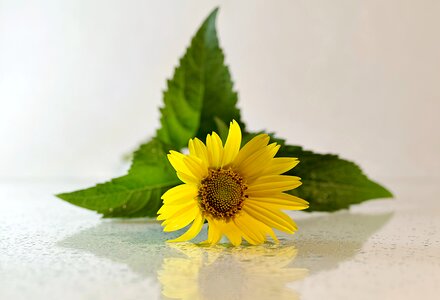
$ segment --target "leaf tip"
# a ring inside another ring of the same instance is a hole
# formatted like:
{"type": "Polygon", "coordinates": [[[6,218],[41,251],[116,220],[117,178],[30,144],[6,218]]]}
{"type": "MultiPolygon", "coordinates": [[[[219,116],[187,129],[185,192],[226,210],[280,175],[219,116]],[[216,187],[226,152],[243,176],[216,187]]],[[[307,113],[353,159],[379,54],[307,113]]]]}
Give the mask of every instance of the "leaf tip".
{"type": "Polygon", "coordinates": [[[218,7],[220,6],[216,6],[212,11],[209,16],[208,18],[212,17],[210,16],[216,17],[216,16],[218,13],[220,8],[218,7]]]}
{"type": "Polygon", "coordinates": [[[215,7],[208,16],[205,20],[204,24],[213,24],[214,26],[217,16],[217,15],[219,11],[219,7],[215,7]]]}
{"type": "Polygon", "coordinates": [[[394,194],[388,189],[382,186],[384,191],[384,198],[394,198],[394,194]]]}
{"type": "Polygon", "coordinates": [[[54,196],[60,199],[65,200],[67,199],[65,197],[66,193],[58,193],[60,194],[55,194],[54,196]]]}
{"type": "Polygon", "coordinates": [[[60,194],[55,194],[54,196],[62,200],[72,204],[77,205],[71,196],[72,193],[58,193],[60,194]]]}
{"type": "Polygon", "coordinates": [[[377,182],[373,181],[370,181],[374,184],[375,184],[378,189],[377,191],[377,195],[375,198],[379,199],[380,198],[394,198],[394,196],[392,192],[388,189],[382,185],[377,182]]]}

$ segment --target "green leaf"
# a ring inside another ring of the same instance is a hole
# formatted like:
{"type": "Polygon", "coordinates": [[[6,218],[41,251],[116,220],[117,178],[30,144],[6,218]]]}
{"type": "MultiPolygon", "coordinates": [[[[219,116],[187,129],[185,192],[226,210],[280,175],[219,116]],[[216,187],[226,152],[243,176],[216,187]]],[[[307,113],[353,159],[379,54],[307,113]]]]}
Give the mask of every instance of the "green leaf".
{"type": "Polygon", "coordinates": [[[166,157],[167,152],[171,149],[179,150],[187,145],[189,139],[195,136],[205,139],[207,133],[215,129],[217,124],[228,124],[233,118],[244,127],[240,120],[240,112],[235,106],[237,102],[237,95],[234,91],[229,70],[224,64],[224,55],[219,46],[215,24],[218,9],[215,9],[205,20],[192,40],[190,45],[175,71],[173,78],[167,82],[168,87],[164,94],[164,106],[161,110],[161,122],[162,126],[157,132],[157,138],[143,145],[135,152],[132,165],[128,174],[91,188],[69,193],[64,193],[56,196],[73,204],[102,213],[106,217],[131,217],[154,216],[161,205],[160,196],[168,189],[180,183],[166,157]]]}
{"type": "Polygon", "coordinates": [[[229,126],[219,118],[215,116],[214,121],[215,121],[217,130],[216,131],[220,137],[224,144],[226,142],[229,131],[229,126]]]}
{"type": "Polygon", "coordinates": [[[240,112],[235,106],[237,102],[237,95],[234,91],[229,70],[224,64],[224,56],[219,44],[215,24],[218,9],[215,9],[202,24],[192,41],[184,56],[180,60],[180,64],[175,70],[173,78],[168,81],[168,87],[164,94],[164,106],[161,110],[161,127],[157,132],[157,137],[167,144],[171,145],[176,149],[180,149],[186,146],[190,138],[197,137],[205,139],[206,135],[216,128],[215,117],[228,124],[233,118],[243,126],[240,120],[240,112]]]}
{"type": "MultiPolygon", "coordinates": [[[[196,136],[204,140],[207,134],[217,128],[224,139],[227,132],[227,125],[233,118],[239,123],[243,131],[246,132],[237,107],[237,94],[234,90],[228,67],[224,63],[224,55],[219,45],[215,24],[218,9],[215,9],[204,22],[192,40],[190,45],[175,71],[172,79],[168,81],[168,87],[164,94],[164,106],[161,110],[161,127],[157,132],[157,136],[137,150],[133,157],[133,162],[128,174],[91,188],[69,193],[64,193],[56,196],[73,204],[102,213],[106,217],[133,217],[154,216],[161,205],[160,196],[168,189],[180,183],[166,157],[167,152],[172,149],[179,150],[187,145],[189,139],[196,136]]],[[[319,210],[330,211],[345,208],[352,204],[375,198],[392,197],[391,193],[378,184],[368,179],[355,164],[341,159],[334,155],[326,155],[316,154],[295,146],[284,146],[280,151],[279,156],[294,156],[299,158],[301,162],[291,173],[303,178],[303,185],[294,192],[310,202],[310,210],[319,210]]],[[[272,137],[277,143],[284,144],[283,140],[272,137]]],[[[245,134],[243,141],[250,138],[253,134],[245,134]]]]}
{"type": "Polygon", "coordinates": [[[288,172],[289,175],[301,176],[303,184],[298,188],[292,191],[292,193],[308,201],[310,204],[308,211],[332,211],[347,208],[351,205],[372,199],[393,197],[392,193],[382,186],[368,178],[355,163],[342,159],[335,155],[329,154],[319,154],[304,150],[298,146],[284,145],[280,150],[277,156],[297,157],[300,162],[295,168],[288,172]]]}
{"type": "Polygon", "coordinates": [[[162,203],[160,198],[163,193],[170,188],[180,183],[167,159],[166,154],[170,148],[157,139],[152,139],[151,141],[141,146],[134,154],[133,163],[127,175],[114,179],[109,182],[98,185],[94,187],[70,193],[64,193],[56,196],[75,205],[96,211],[103,214],[104,217],[132,217],[155,216],[162,203]]]}

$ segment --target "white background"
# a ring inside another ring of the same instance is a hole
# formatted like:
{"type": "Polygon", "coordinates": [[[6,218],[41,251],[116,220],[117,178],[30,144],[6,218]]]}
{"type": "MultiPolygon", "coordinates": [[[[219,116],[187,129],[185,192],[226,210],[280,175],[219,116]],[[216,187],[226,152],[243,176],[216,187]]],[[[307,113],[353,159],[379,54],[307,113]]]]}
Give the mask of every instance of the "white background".
{"type": "Polygon", "coordinates": [[[250,129],[268,129],[288,138],[289,142],[317,151],[337,153],[360,164],[369,175],[376,179],[435,176],[440,166],[440,17],[440,2],[435,0],[405,1],[401,0],[351,1],[254,1],[26,1],[0,0],[0,178],[106,178],[124,172],[121,157],[154,133],[159,124],[158,108],[162,102],[161,96],[167,78],[171,77],[174,68],[200,23],[217,4],[221,7],[218,22],[219,35],[239,94],[243,118],[250,129]]]}

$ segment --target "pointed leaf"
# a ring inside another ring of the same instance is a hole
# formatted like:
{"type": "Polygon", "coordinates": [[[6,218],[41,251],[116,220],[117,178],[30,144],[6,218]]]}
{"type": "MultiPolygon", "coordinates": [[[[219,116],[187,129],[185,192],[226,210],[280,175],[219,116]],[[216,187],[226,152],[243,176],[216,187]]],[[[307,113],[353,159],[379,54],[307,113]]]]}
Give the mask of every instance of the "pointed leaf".
{"type": "Polygon", "coordinates": [[[139,150],[135,152],[132,165],[127,175],[114,179],[109,182],[98,185],[94,187],[70,193],[64,193],[56,196],[75,205],[96,211],[103,214],[104,217],[132,217],[155,216],[162,203],[160,197],[166,190],[180,183],[166,157],[169,148],[157,139],[154,139],[149,142],[141,146],[139,150]]]}
{"type": "Polygon", "coordinates": [[[237,95],[233,90],[233,85],[228,68],[224,64],[224,55],[220,48],[215,25],[218,9],[215,9],[203,23],[193,39],[190,46],[180,61],[180,65],[175,70],[173,78],[168,81],[168,87],[164,94],[164,106],[161,110],[161,122],[162,126],[157,132],[158,138],[177,149],[186,147],[189,139],[195,136],[204,139],[208,133],[216,128],[215,117],[228,124],[233,118],[243,126],[240,120],[240,111],[235,107],[237,100],[237,95]]]}
{"type": "Polygon", "coordinates": [[[306,200],[310,203],[309,211],[333,211],[346,208],[353,204],[360,203],[367,200],[381,198],[389,198],[393,196],[391,192],[379,184],[369,179],[355,163],[342,159],[335,155],[329,154],[319,154],[304,150],[298,146],[284,145],[276,156],[286,156],[298,158],[300,162],[295,168],[288,172],[288,174],[301,177],[303,184],[298,188],[290,192],[306,200]]]}

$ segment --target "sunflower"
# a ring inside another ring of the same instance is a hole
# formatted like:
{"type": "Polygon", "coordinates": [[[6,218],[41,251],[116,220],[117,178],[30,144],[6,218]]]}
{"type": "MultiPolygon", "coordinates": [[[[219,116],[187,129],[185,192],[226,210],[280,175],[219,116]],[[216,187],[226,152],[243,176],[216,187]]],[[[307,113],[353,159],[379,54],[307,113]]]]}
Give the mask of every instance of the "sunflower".
{"type": "Polygon", "coordinates": [[[163,220],[164,232],[179,230],[193,223],[183,235],[171,241],[176,242],[186,241],[195,237],[200,231],[206,220],[208,224],[208,237],[206,243],[215,244],[225,235],[233,245],[240,245],[243,238],[252,245],[264,243],[269,235],[277,243],[277,238],[272,228],[289,233],[293,233],[298,229],[293,220],[281,210],[300,210],[308,207],[308,203],[304,200],[285,192],[301,185],[300,178],[295,176],[281,175],[295,166],[300,162],[295,158],[285,157],[275,157],[280,146],[275,143],[269,144],[270,138],[267,134],[260,134],[254,137],[240,149],[242,138],[241,129],[236,121],[231,121],[227,138],[224,146],[219,136],[214,132],[207,135],[206,144],[196,138],[189,140],[189,154],[187,155],[171,150],[168,158],[182,184],[168,190],[162,195],[163,205],[158,212],[157,220],[163,220]]]}

